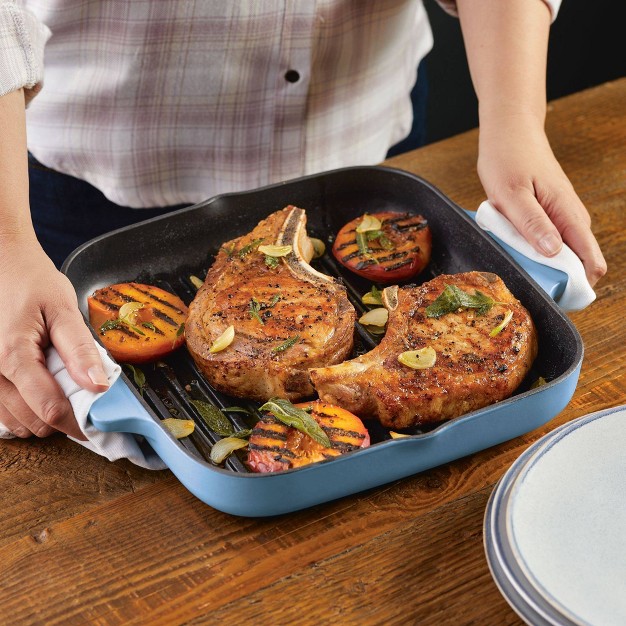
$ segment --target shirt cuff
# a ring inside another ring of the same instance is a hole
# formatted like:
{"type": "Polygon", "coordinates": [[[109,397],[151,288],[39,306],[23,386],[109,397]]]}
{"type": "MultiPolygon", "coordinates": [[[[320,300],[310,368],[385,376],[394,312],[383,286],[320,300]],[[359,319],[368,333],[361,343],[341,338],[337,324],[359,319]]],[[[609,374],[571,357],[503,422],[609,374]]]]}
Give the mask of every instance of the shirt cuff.
{"type": "MultiPolygon", "coordinates": [[[[436,0],[439,5],[448,13],[453,16],[458,17],[458,13],[455,0],[436,0]]],[[[562,0],[542,0],[548,7],[551,13],[551,22],[554,22],[557,16],[562,0]]]]}
{"type": "Polygon", "coordinates": [[[41,88],[43,77],[43,67],[44,47],[51,33],[49,29],[35,17],[33,13],[19,6],[14,1],[0,2],[0,96],[22,88],[25,90],[25,98],[27,104],[41,88]]]}

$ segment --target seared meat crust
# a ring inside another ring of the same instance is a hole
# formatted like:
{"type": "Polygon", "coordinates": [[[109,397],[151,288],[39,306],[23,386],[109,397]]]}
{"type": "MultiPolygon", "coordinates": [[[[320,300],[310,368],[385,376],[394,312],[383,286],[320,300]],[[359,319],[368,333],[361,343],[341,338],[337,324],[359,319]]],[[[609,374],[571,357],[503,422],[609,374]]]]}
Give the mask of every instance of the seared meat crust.
{"type": "Polygon", "coordinates": [[[453,275],[442,275],[418,287],[388,288],[383,292],[383,301],[390,312],[386,333],[379,345],[367,354],[336,366],[312,369],[311,380],[322,401],[339,405],[361,417],[375,417],[385,426],[396,429],[443,421],[486,406],[510,396],[528,372],[537,353],[536,331],[529,313],[511,293],[499,277],[491,273],[470,272],[453,275]],[[471,294],[477,290],[499,302],[482,316],[472,309],[461,309],[438,318],[428,318],[424,310],[443,292],[447,285],[454,285],[471,294]],[[400,353],[419,349],[431,346],[437,353],[435,366],[417,371],[401,364],[397,358],[400,353]],[[491,338],[490,332],[501,323],[508,311],[514,312],[511,320],[499,334],[491,338]]]}
{"type": "Polygon", "coordinates": [[[341,362],[350,354],[353,344],[353,332],[356,313],[346,297],[345,288],[330,277],[316,271],[308,264],[313,250],[306,234],[306,216],[304,210],[290,206],[271,215],[248,234],[224,244],[191,305],[185,331],[188,349],[206,379],[218,390],[233,396],[263,401],[275,396],[296,400],[314,395],[307,369],[341,362]],[[279,259],[276,267],[268,267],[264,254],[258,251],[258,245],[292,245],[293,252],[279,259]],[[224,351],[210,353],[209,348],[230,324],[235,327],[235,339],[224,351]],[[281,350],[290,340],[295,343],[281,350]]]}

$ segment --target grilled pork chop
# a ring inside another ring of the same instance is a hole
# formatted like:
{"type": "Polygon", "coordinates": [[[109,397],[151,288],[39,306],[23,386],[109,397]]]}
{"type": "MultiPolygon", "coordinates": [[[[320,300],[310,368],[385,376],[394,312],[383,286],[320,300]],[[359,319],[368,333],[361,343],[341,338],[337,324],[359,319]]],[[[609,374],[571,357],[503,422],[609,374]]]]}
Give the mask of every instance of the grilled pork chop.
{"type": "Polygon", "coordinates": [[[340,363],[351,353],[356,312],[346,297],[346,289],[332,278],[313,269],[308,263],[313,256],[313,247],[306,233],[306,215],[303,209],[289,206],[263,220],[248,234],[228,242],[223,245],[190,307],[185,331],[188,349],[207,380],[218,390],[230,395],[264,401],[274,396],[296,400],[314,394],[307,369],[340,363]],[[231,324],[235,332],[234,339],[229,346],[219,352],[209,352],[212,345],[231,324]],[[282,257],[268,257],[258,248],[265,246],[291,246],[291,252],[282,257]]]}
{"type": "Polygon", "coordinates": [[[338,405],[362,417],[376,417],[387,427],[402,428],[442,421],[488,405],[508,397],[519,385],[529,370],[537,352],[536,330],[528,312],[513,296],[499,277],[491,273],[471,272],[454,275],[442,275],[418,287],[389,287],[383,291],[383,302],[389,313],[386,333],[380,344],[367,354],[335,366],[313,369],[310,374],[321,401],[338,405]],[[478,291],[496,301],[486,313],[470,308],[461,308],[438,317],[429,317],[424,309],[437,299],[448,285],[455,286],[472,296],[478,291]],[[420,350],[429,347],[435,350],[436,360],[432,367],[414,369],[399,362],[398,356],[404,352],[420,350]],[[508,312],[512,312],[512,318],[506,323],[508,312]]]}

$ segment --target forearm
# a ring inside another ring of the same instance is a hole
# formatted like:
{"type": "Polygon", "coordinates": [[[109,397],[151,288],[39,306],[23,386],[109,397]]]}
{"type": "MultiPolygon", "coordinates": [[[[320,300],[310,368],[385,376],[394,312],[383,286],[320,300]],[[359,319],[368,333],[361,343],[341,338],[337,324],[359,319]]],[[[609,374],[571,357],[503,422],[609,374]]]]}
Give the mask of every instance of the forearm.
{"type": "Polygon", "coordinates": [[[551,17],[550,10],[544,0],[458,0],[457,4],[471,75],[478,98],[480,130],[479,139],[478,173],[489,200],[541,254],[551,256],[558,254],[564,241],[582,260],[588,278],[592,286],[606,271],[606,263],[590,227],[589,214],[553,154],[544,130],[546,110],[546,72],[548,39],[551,17]]]}
{"type": "Polygon", "coordinates": [[[21,89],[0,97],[0,242],[4,243],[8,240],[25,237],[30,239],[34,237],[29,208],[28,166],[27,157],[25,113],[24,95],[21,89]]]}
{"type": "Polygon", "coordinates": [[[541,0],[458,0],[457,5],[472,79],[479,102],[479,116],[481,128],[486,129],[492,122],[505,117],[523,117],[543,125],[546,107],[546,65],[548,38],[551,17],[549,7],[541,0]]]}

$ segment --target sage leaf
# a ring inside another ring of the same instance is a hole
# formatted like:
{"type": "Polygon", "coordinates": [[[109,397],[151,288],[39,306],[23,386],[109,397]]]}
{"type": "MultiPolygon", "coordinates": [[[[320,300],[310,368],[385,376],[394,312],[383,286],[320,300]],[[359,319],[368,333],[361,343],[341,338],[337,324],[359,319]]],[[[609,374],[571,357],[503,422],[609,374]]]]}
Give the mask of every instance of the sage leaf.
{"type": "Polygon", "coordinates": [[[225,437],[233,435],[235,431],[231,423],[221,410],[213,405],[203,401],[191,399],[190,402],[197,410],[210,429],[217,434],[223,437],[225,437]]]}
{"type": "Polygon", "coordinates": [[[496,304],[500,304],[490,297],[477,290],[473,295],[466,292],[454,285],[447,285],[439,297],[425,309],[427,317],[438,318],[446,314],[454,312],[462,308],[468,308],[475,309],[480,316],[489,311],[496,304]]]}
{"type": "Polygon", "coordinates": [[[288,426],[292,427],[309,436],[321,445],[325,447],[331,447],[330,440],[324,431],[313,417],[304,410],[294,406],[289,400],[278,398],[272,398],[258,409],[270,413],[281,422],[288,426]]]}
{"type": "Polygon", "coordinates": [[[144,372],[140,368],[136,367],[131,364],[123,364],[125,368],[129,370],[132,376],[134,381],[140,392],[143,396],[143,391],[146,384],[146,378],[144,372]]]}
{"type": "Polygon", "coordinates": [[[238,254],[239,258],[243,259],[245,256],[257,248],[263,242],[263,238],[259,238],[254,240],[250,243],[243,247],[241,249],[238,254]]]}

